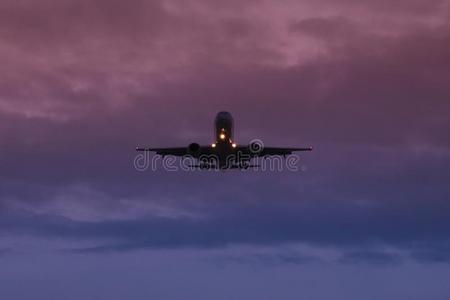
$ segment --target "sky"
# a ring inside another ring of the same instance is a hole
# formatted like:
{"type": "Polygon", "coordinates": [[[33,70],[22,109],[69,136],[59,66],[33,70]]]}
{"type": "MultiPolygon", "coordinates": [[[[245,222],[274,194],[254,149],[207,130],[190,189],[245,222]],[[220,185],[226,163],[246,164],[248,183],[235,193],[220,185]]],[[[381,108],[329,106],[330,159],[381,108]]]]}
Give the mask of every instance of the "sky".
{"type": "Polygon", "coordinates": [[[450,295],[450,139],[450,1],[440,0],[315,0],[226,0],[150,0],[121,1],[117,0],[1,0],[0,13],[0,298],[5,299],[344,299],[448,299],[450,295]],[[244,145],[256,138],[271,146],[313,146],[315,151],[300,154],[298,171],[169,172],[163,169],[139,171],[134,167],[136,145],[157,147],[186,146],[193,142],[207,145],[213,142],[213,121],[217,111],[230,111],[235,119],[235,142],[244,145]]]}

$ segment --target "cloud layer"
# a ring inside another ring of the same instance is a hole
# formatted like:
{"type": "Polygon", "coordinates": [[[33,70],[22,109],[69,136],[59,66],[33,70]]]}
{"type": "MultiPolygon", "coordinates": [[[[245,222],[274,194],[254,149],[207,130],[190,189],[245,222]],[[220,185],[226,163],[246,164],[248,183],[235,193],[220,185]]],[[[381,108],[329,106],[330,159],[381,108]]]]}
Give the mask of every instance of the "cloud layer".
{"type": "Polygon", "coordinates": [[[317,1],[313,4],[303,1],[201,1],[189,4],[184,1],[135,1],[131,4],[120,1],[40,1],[3,1],[0,5],[0,148],[0,183],[1,233],[10,236],[20,235],[96,241],[96,245],[83,250],[127,250],[143,248],[223,247],[240,244],[260,246],[300,243],[344,249],[343,261],[396,262],[398,257],[376,252],[373,248],[394,247],[421,261],[448,261],[447,251],[450,240],[448,170],[450,166],[449,119],[450,36],[449,7],[447,1],[317,1]],[[222,109],[230,110],[235,115],[238,142],[245,143],[254,138],[261,138],[268,144],[302,145],[313,144],[317,150],[302,157],[306,172],[268,174],[254,173],[198,174],[140,173],[133,170],[134,146],[138,144],[157,146],[186,145],[193,141],[211,143],[213,114],[222,109]]]}

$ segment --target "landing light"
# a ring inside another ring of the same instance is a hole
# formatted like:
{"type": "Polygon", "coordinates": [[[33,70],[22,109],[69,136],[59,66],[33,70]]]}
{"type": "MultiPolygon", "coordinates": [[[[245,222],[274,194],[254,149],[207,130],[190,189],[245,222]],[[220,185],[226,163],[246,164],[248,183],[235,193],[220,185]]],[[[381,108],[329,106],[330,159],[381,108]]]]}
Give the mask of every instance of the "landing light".
{"type": "Polygon", "coordinates": [[[220,139],[224,140],[226,137],[227,136],[223,133],[220,134],[220,139]]]}
{"type": "Polygon", "coordinates": [[[233,148],[236,148],[237,146],[234,142],[232,145],[233,148]]]}
{"type": "Polygon", "coordinates": [[[213,148],[217,147],[216,146],[216,144],[214,143],[210,146],[213,148]]]}

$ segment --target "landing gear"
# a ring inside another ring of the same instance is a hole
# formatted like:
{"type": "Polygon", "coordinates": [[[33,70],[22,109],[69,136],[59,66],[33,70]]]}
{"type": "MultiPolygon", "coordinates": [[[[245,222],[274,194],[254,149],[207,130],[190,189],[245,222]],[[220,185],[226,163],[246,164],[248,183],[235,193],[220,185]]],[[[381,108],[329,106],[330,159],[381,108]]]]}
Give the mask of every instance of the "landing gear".
{"type": "Polygon", "coordinates": [[[250,165],[250,163],[246,161],[242,162],[240,162],[239,167],[241,169],[248,169],[250,165]]]}

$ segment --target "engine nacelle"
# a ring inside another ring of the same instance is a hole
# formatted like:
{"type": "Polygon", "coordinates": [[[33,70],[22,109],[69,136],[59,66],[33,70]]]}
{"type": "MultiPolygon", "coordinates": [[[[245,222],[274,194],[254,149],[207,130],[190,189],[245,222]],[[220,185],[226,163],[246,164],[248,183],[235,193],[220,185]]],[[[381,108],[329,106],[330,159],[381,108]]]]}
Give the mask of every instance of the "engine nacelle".
{"type": "Polygon", "coordinates": [[[190,144],[189,145],[187,151],[189,155],[195,156],[199,154],[200,150],[200,145],[197,143],[192,143],[190,144]]]}

